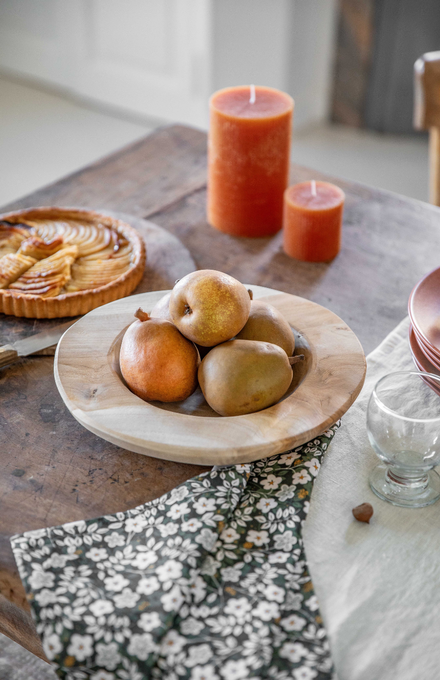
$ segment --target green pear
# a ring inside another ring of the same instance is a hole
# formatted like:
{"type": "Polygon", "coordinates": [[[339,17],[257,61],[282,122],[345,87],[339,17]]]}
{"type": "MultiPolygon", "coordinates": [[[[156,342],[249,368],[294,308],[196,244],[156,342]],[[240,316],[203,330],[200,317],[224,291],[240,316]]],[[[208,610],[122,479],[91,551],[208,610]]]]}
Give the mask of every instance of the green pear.
{"type": "Polygon", "coordinates": [[[224,416],[236,416],[262,410],[276,403],[288,391],[293,375],[291,364],[297,360],[297,356],[290,359],[282,348],[272,343],[249,340],[235,339],[216,346],[203,359],[198,370],[198,380],[205,399],[214,411],[224,416]]]}
{"type": "Polygon", "coordinates": [[[288,357],[292,356],[295,346],[295,338],[291,328],[283,315],[275,307],[268,303],[258,299],[252,301],[248,320],[243,328],[236,336],[237,339],[255,340],[273,343],[281,347],[286,353],[288,357]]]}

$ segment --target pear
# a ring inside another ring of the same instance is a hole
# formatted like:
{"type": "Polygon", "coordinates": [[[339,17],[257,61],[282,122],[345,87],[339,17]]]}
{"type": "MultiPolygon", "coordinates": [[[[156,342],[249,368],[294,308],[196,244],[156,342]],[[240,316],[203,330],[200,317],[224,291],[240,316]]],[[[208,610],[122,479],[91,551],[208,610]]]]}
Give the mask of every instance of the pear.
{"type": "Polygon", "coordinates": [[[224,416],[237,416],[261,410],[274,404],[288,391],[293,375],[291,364],[296,362],[297,356],[290,359],[282,348],[272,343],[250,340],[235,339],[214,347],[203,359],[198,370],[198,380],[205,399],[214,411],[224,416]]]}
{"type": "Polygon", "coordinates": [[[169,309],[169,303],[171,295],[171,291],[160,298],[158,302],[155,304],[150,313],[151,318],[161,318],[166,320],[172,323],[172,320],[169,309]]]}
{"type": "Polygon", "coordinates": [[[176,283],[172,291],[169,304],[170,314],[173,322],[183,335],[198,345],[205,347],[211,347],[228,340],[235,336],[243,327],[248,319],[251,301],[249,292],[241,282],[229,275],[215,270],[200,270],[188,274],[176,283]]]}
{"type": "MultiPolygon", "coordinates": [[[[173,323],[169,309],[169,304],[171,295],[171,291],[162,296],[159,300],[151,310],[150,315],[153,318],[161,318],[173,323]]],[[[205,347],[196,344],[197,349],[201,358],[202,358],[210,351],[211,347],[205,347]]]]}
{"type": "Polygon", "coordinates": [[[197,371],[200,359],[197,349],[193,343],[183,336],[173,324],[165,319],[153,318],[139,308],[135,314],[136,319],[128,328],[123,336],[119,358],[121,372],[130,390],[139,397],[147,401],[175,402],[184,400],[194,392],[197,386],[197,371]]]}
{"type": "Polygon", "coordinates": [[[268,303],[261,300],[252,300],[250,312],[248,320],[243,328],[236,336],[237,339],[255,340],[273,343],[281,347],[286,353],[288,357],[292,356],[295,346],[295,338],[290,326],[282,314],[275,307],[268,303]]]}
{"type": "MultiPolygon", "coordinates": [[[[154,319],[164,319],[173,323],[170,312],[170,303],[171,291],[165,295],[158,300],[151,311],[150,316],[154,319]]],[[[212,347],[202,347],[202,345],[196,345],[197,349],[202,359],[209,351],[212,347]]]]}

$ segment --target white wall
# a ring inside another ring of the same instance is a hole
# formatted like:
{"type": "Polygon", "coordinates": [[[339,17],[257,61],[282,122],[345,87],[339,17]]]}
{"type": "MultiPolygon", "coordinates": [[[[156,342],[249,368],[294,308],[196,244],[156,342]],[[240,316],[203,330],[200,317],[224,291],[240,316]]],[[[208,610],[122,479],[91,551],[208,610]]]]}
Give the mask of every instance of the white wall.
{"type": "Polygon", "coordinates": [[[338,0],[294,0],[289,38],[288,77],[287,89],[295,99],[295,127],[298,128],[328,119],[330,108],[338,11],[338,0]]]}
{"type": "Polygon", "coordinates": [[[7,73],[29,77],[61,89],[73,96],[141,116],[208,127],[207,100],[214,90],[231,85],[256,83],[288,91],[295,99],[295,128],[325,119],[328,109],[336,9],[336,0],[0,0],[0,69],[7,73]]]}
{"type": "Polygon", "coordinates": [[[324,120],[328,117],[330,103],[334,48],[336,36],[337,0],[215,0],[213,7],[213,38],[212,91],[226,86],[253,83],[278,88],[287,92],[295,99],[294,125],[296,129],[324,120]]]}
{"type": "Polygon", "coordinates": [[[211,0],[0,0],[0,67],[4,72],[37,79],[52,86],[61,87],[71,95],[90,100],[138,115],[171,121],[177,120],[195,125],[206,125],[206,103],[210,79],[210,49],[211,35],[210,22],[211,0]]]}
{"type": "Polygon", "coordinates": [[[285,90],[288,84],[290,30],[294,3],[290,0],[215,0],[212,13],[213,29],[213,38],[212,87],[213,91],[224,87],[254,83],[285,90]]]}

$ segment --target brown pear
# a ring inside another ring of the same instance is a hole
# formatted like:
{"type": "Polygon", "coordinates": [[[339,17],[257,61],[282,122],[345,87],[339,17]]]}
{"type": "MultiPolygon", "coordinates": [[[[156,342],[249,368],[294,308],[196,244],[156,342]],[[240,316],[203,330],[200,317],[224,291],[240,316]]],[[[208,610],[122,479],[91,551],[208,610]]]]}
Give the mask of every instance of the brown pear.
{"type": "MultiPolygon", "coordinates": [[[[171,290],[161,298],[156,304],[151,311],[150,316],[154,318],[160,318],[165,319],[173,323],[169,309],[169,305],[171,294],[171,290]]],[[[201,358],[202,358],[210,351],[211,347],[205,347],[196,344],[197,349],[201,358]]]]}
{"type": "Polygon", "coordinates": [[[292,356],[295,346],[295,338],[291,328],[283,315],[275,307],[268,303],[260,300],[252,300],[250,312],[248,320],[242,330],[237,334],[236,338],[241,339],[254,340],[268,342],[278,345],[285,351],[288,357],[292,356]]]}
{"type": "Polygon", "coordinates": [[[271,343],[248,340],[235,339],[212,348],[202,361],[198,370],[199,383],[206,400],[213,410],[224,416],[237,416],[261,410],[275,404],[289,388],[293,374],[289,359],[283,348],[271,343]]]}
{"type": "Polygon", "coordinates": [[[152,318],[146,313],[139,309],[136,313],[137,320],[132,323],[125,332],[120,349],[120,367],[122,375],[131,391],[144,400],[155,400],[166,402],[182,401],[191,395],[197,387],[197,370],[200,359],[198,352],[194,344],[182,335],[172,323],[164,319],[152,318]]]}
{"type": "Polygon", "coordinates": [[[231,276],[222,272],[213,270],[200,270],[189,274],[176,283],[172,291],[169,306],[171,316],[174,323],[184,336],[188,338],[198,345],[205,347],[211,347],[228,340],[235,336],[243,327],[248,319],[250,308],[250,295],[243,284],[231,276]]]}

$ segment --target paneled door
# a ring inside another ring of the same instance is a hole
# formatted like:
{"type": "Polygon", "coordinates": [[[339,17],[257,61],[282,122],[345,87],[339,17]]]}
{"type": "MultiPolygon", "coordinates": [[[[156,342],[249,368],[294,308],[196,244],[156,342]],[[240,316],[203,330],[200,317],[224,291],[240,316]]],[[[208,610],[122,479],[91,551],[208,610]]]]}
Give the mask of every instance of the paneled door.
{"type": "Polygon", "coordinates": [[[204,127],[207,123],[207,99],[209,95],[211,60],[211,0],[0,0],[0,66],[7,71],[32,77],[63,88],[79,96],[145,116],[166,120],[176,120],[204,127]]]}

